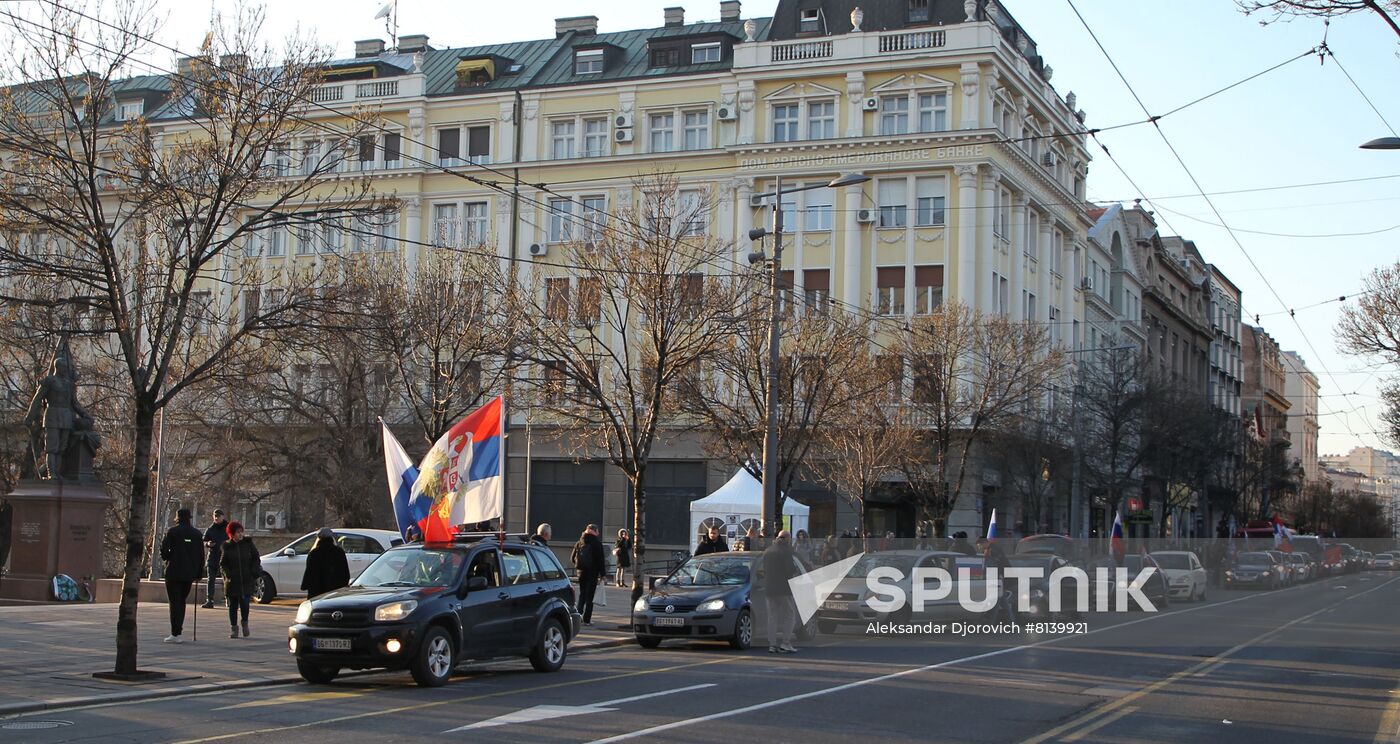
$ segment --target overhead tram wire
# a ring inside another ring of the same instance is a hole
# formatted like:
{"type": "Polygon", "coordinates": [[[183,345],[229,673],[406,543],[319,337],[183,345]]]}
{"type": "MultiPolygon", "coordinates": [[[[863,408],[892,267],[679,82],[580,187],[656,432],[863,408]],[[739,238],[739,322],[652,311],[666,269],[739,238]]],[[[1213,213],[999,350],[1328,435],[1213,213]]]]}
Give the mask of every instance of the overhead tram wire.
{"type": "Polygon", "coordinates": [[[1329,45],[1324,41],[1320,46],[1321,51],[1334,61],[1339,69],[1366,103],[1390,132],[1392,136],[1400,136],[1395,129],[1376,105],[1346,69],[1329,45]]]}
{"type": "MultiPolygon", "coordinates": [[[[1242,254],[1281,306],[1287,309],[1287,304],[1249,253],[1236,233],[1228,224],[1211,198],[1205,195],[1205,190],[1161,127],[1159,121],[1154,119],[1153,126],[1176,160],[1242,254]]],[[[1082,14],[1073,0],[1066,0],[1066,2],[1146,116],[1152,119],[1152,114],[1143,100],[1082,14]]],[[[1323,371],[1338,389],[1343,388],[1322,362],[1322,356],[1295,317],[1290,316],[1300,335],[1323,371]]],[[[1295,374],[1299,373],[1290,360],[1284,357],[1295,374]]]]}

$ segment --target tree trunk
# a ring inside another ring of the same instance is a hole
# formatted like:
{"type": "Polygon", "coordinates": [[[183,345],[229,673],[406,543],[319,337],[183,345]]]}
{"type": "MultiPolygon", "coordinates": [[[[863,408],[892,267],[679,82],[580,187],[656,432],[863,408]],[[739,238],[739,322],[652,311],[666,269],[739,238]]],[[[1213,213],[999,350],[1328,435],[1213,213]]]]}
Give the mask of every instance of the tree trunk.
{"type": "Polygon", "coordinates": [[[642,561],[645,551],[645,507],[646,503],[645,492],[645,470],[630,476],[633,491],[634,511],[632,530],[632,548],[633,552],[631,601],[635,603],[645,591],[642,561]]]}
{"type": "Polygon", "coordinates": [[[115,672],[119,674],[134,674],[137,670],[138,639],[137,628],[138,600],[147,530],[150,518],[148,499],[150,475],[150,461],[155,416],[156,412],[150,402],[139,398],[135,404],[133,462],[130,483],[126,532],[126,548],[121,597],[118,612],[115,672]]]}

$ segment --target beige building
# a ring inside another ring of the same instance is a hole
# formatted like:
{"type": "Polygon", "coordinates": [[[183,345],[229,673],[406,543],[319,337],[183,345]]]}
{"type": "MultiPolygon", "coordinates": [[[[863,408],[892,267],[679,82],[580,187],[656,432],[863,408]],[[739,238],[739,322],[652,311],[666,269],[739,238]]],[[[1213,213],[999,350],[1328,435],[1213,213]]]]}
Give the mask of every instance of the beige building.
{"type": "Polygon", "coordinates": [[[1321,475],[1317,446],[1320,427],[1318,412],[1319,381],[1300,355],[1292,351],[1283,351],[1282,355],[1285,362],[1285,380],[1284,393],[1289,402],[1287,425],[1290,441],[1290,453],[1302,466],[1305,482],[1315,482],[1321,475]]]}

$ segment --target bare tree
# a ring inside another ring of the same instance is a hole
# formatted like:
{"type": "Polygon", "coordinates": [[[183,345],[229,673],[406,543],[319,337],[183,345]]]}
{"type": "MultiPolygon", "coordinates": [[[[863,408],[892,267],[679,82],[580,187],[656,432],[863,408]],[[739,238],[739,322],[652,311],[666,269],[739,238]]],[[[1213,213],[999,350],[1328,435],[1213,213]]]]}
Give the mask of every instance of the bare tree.
{"type": "Polygon", "coordinates": [[[1103,500],[1108,513],[1116,512],[1129,489],[1140,483],[1140,469],[1148,453],[1148,442],[1142,434],[1152,392],[1144,360],[1136,349],[1111,349],[1098,352],[1080,364],[1075,395],[1075,435],[1079,440],[1082,477],[1091,494],[1103,500]]]}
{"type": "Polygon", "coordinates": [[[1370,12],[1379,16],[1396,35],[1400,37],[1400,0],[1236,0],[1237,5],[1245,14],[1263,13],[1269,17],[1262,23],[1268,23],[1287,17],[1317,17],[1328,18],[1362,12],[1370,12]]]}
{"type": "Polygon", "coordinates": [[[930,314],[917,316],[901,340],[900,351],[912,377],[914,423],[925,431],[923,439],[929,449],[930,477],[911,484],[921,511],[920,520],[944,524],[962,491],[974,449],[986,432],[1041,400],[1065,368],[1065,353],[1050,343],[1047,327],[1041,324],[1015,322],[1001,315],[981,316],[964,304],[943,304],[930,314]]]}
{"type": "Polygon", "coordinates": [[[988,441],[989,459],[1000,465],[1007,489],[1021,498],[1021,526],[1027,534],[1052,531],[1052,497],[1067,484],[1072,464],[1072,450],[1065,435],[1071,428],[1067,407],[1057,400],[1012,416],[991,432],[988,441]]]}
{"type": "MultiPolygon", "coordinates": [[[[872,330],[869,321],[853,314],[831,312],[821,299],[797,309],[798,300],[790,293],[784,296],[784,313],[781,320],[784,364],[779,371],[778,400],[778,514],[782,513],[786,495],[807,462],[820,431],[828,429],[855,408],[865,409],[882,383],[870,371],[869,339],[872,330]]],[[[680,404],[699,431],[706,433],[706,446],[713,454],[745,469],[760,481],[763,477],[763,449],[767,431],[768,351],[768,297],[761,284],[753,283],[739,308],[744,318],[720,344],[706,366],[712,374],[683,376],[679,379],[680,404]]]]}
{"type": "Polygon", "coordinates": [[[847,408],[839,420],[817,432],[819,455],[813,460],[813,467],[819,478],[834,490],[856,512],[862,537],[867,534],[866,505],[875,490],[883,483],[897,480],[902,473],[901,464],[912,457],[918,456],[915,451],[920,443],[918,433],[910,423],[908,410],[896,405],[874,405],[859,409],[847,408]]]}
{"type": "Polygon", "coordinates": [[[115,673],[137,675],[137,595],[150,519],[149,491],[153,425],[158,411],[226,363],[256,350],[259,337],[314,318],[324,299],[316,269],[301,262],[278,277],[247,278],[238,250],[291,216],[320,225],[339,220],[343,213],[370,206],[367,181],[337,175],[349,145],[373,124],[358,117],[326,134],[325,124],[311,124],[301,113],[320,79],[325,52],[298,41],[276,50],[257,41],[262,19],[254,11],[216,22],[198,57],[178,74],[126,80],[131,64],[150,52],[159,23],[142,0],[121,0],[89,13],[57,4],[42,5],[35,22],[13,18],[7,36],[12,86],[0,91],[0,229],[27,237],[0,245],[0,279],[7,288],[7,303],[30,304],[34,297],[25,288],[56,290],[73,306],[85,308],[107,333],[93,341],[92,354],[112,358],[126,389],[131,454],[122,596],[117,623],[115,673]],[[159,104],[145,115],[116,120],[117,90],[145,87],[159,104]],[[291,137],[331,139],[330,148],[304,152],[296,175],[279,170],[278,159],[291,137]],[[280,285],[277,291],[257,295],[265,281],[280,285]]]}
{"type": "Polygon", "coordinates": [[[675,398],[681,377],[704,374],[704,365],[731,334],[737,300],[734,280],[714,272],[733,265],[730,247],[705,235],[708,203],[683,195],[670,177],[649,177],[636,183],[637,205],[624,204],[604,221],[601,213],[587,214],[572,224],[577,239],[564,252],[572,273],[537,277],[520,287],[510,286],[519,320],[516,361],[528,369],[515,378],[526,385],[539,416],[559,423],[576,455],[586,457],[602,453],[630,480],[633,502],[633,594],[640,596],[646,533],[646,475],[652,448],[666,426],[680,423],[675,398]]]}

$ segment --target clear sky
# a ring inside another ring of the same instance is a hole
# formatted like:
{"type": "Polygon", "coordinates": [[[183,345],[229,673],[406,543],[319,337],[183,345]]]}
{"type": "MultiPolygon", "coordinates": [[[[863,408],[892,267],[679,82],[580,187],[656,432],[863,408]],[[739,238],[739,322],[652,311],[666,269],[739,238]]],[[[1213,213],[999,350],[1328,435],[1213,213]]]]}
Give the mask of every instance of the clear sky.
{"type": "MultiPolygon", "coordinates": [[[[1300,353],[1322,382],[1320,453],[1342,452],[1358,444],[1384,445],[1376,431],[1376,381],[1393,371],[1342,354],[1336,346],[1337,297],[1354,293],[1369,269],[1400,260],[1400,151],[1362,151],[1358,143],[1392,133],[1332,60],[1321,66],[1314,55],[1161,120],[1160,127],[1207,193],[1382,176],[1392,177],[1351,183],[1215,196],[1211,198],[1239,241],[1234,241],[1190,179],[1150,124],[1100,134],[1136,187],[1097,149],[1089,178],[1089,198],[1100,201],[1153,197],[1162,232],[1189,238],[1243,290],[1247,322],[1255,317],[1286,348],[1300,353]]],[[[1237,12],[1231,0],[1074,0],[1077,6],[1150,111],[1157,115],[1314,48],[1324,38],[1321,20],[1298,20],[1266,26],[1237,12]]],[[[511,3],[474,0],[399,0],[400,34],[426,33],[435,47],[552,37],[555,17],[594,14],[603,31],[660,26],[664,6],[685,5],[688,20],[718,19],[718,0],[531,0],[511,3]]],[[[1055,69],[1053,83],[1061,92],[1074,91],[1091,127],[1139,121],[1144,114],[1064,0],[1003,0],[1055,69]]],[[[1346,69],[1394,127],[1400,127],[1400,45],[1380,20],[1360,14],[1333,22],[1327,42],[1346,69]]],[[[349,57],[356,39],[386,37],[383,22],[372,18],[387,0],[282,0],[269,6],[266,35],[276,38],[300,29],[349,57]]],[[[230,9],[234,0],[169,0],[163,41],[189,50],[199,46],[212,8],[230,9]]],[[[746,0],[744,17],[770,15],[777,0],[746,0]]]]}

